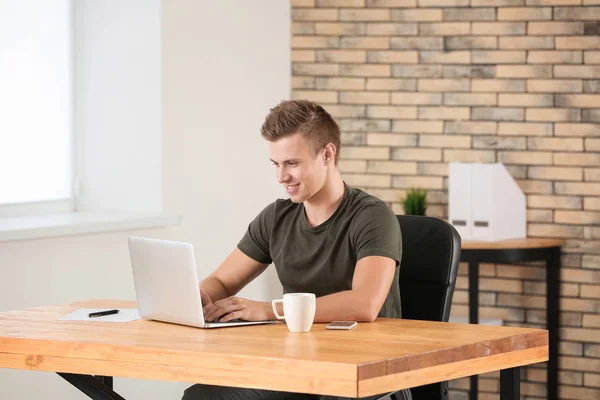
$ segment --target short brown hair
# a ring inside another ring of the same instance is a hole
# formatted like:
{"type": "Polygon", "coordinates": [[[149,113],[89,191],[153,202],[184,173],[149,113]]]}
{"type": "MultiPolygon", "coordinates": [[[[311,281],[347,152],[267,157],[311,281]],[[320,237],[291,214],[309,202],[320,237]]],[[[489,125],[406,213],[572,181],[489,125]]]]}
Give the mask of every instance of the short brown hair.
{"type": "Polygon", "coordinates": [[[332,143],[336,147],[335,162],[337,165],[340,147],[340,130],[337,124],[328,112],[321,106],[309,100],[301,99],[299,100],[288,100],[280,102],[277,106],[271,109],[264,122],[261,128],[261,134],[267,140],[272,142],[284,137],[297,133],[301,133],[309,142],[315,155],[324,148],[327,144],[332,143]]]}

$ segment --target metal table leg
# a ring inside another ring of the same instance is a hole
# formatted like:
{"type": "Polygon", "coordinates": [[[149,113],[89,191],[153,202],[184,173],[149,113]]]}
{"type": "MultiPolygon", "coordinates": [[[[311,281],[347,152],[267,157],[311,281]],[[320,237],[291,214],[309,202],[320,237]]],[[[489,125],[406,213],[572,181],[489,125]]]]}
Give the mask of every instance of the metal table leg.
{"type": "MultiPolygon", "coordinates": [[[[469,261],[468,265],[469,269],[468,273],[469,277],[469,323],[474,324],[478,324],[478,313],[479,303],[478,299],[479,291],[479,261],[469,261]]],[[[478,375],[474,375],[470,377],[470,383],[469,400],[478,400],[478,375]]]]}
{"type": "Polygon", "coordinates": [[[500,375],[500,400],[520,400],[520,367],[516,367],[503,370],[501,370],[500,375]]]}
{"type": "Polygon", "coordinates": [[[112,377],[100,377],[103,379],[98,379],[92,376],[88,375],[65,373],[57,373],[62,377],[89,397],[94,400],[125,400],[123,397],[116,393],[111,388],[104,384],[104,379],[108,379],[112,387],[112,377]]]}
{"type": "Polygon", "coordinates": [[[547,328],[549,332],[549,357],[547,375],[548,400],[557,400],[558,368],[559,321],[559,303],[560,299],[559,288],[559,275],[561,259],[560,247],[550,248],[546,263],[547,267],[546,275],[547,283],[547,291],[546,295],[547,307],[547,328]]]}
{"type": "Polygon", "coordinates": [[[99,376],[97,375],[93,377],[95,378],[101,382],[107,387],[112,390],[113,388],[113,377],[109,376],[99,376]]]}

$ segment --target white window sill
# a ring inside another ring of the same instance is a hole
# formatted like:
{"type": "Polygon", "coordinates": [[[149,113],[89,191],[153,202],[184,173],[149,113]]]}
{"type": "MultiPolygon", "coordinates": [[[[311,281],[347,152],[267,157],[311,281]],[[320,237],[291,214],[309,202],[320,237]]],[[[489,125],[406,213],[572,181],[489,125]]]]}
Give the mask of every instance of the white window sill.
{"type": "Polygon", "coordinates": [[[0,242],[43,238],[104,232],[163,227],[180,224],[180,216],[127,212],[70,212],[72,213],[50,214],[46,215],[8,218],[0,218],[0,242]]]}

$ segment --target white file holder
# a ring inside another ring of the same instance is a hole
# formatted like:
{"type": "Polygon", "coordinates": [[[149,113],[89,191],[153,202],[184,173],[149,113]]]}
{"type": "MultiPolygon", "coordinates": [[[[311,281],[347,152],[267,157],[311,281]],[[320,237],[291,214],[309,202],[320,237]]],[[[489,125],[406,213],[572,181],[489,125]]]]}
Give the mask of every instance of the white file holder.
{"type": "Polygon", "coordinates": [[[463,240],[493,241],[526,237],[526,201],[525,196],[510,174],[502,163],[458,163],[454,162],[449,164],[449,221],[457,230],[463,240]]]}

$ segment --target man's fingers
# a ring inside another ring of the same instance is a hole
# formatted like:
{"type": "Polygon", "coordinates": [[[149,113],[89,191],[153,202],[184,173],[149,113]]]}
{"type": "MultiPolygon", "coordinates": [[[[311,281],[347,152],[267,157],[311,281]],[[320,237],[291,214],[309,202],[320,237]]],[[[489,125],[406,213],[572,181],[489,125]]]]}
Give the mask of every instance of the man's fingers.
{"type": "Polygon", "coordinates": [[[206,317],[207,320],[211,321],[221,317],[232,312],[239,310],[239,306],[237,304],[227,303],[222,303],[220,304],[216,304],[206,317]]]}
{"type": "Polygon", "coordinates": [[[223,315],[220,310],[226,304],[228,299],[223,299],[211,304],[204,309],[205,320],[212,321],[219,317],[223,315]],[[208,312],[206,312],[206,308],[209,308],[208,312]]]}
{"type": "Polygon", "coordinates": [[[243,314],[243,312],[241,311],[236,311],[226,315],[219,320],[222,322],[227,322],[231,320],[237,319],[241,319],[243,314]]]}
{"type": "Polygon", "coordinates": [[[203,307],[203,313],[205,317],[205,320],[206,318],[209,314],[212,309],[212,307],[214,306],[211,305],[203,307]]]}
{"type": "Polygon", "coordinates": [[[205,315],[205,320],[209,321],[213,321],[217,318],[218,318],[223,314],[218,307],[212,307],[208,313],[206,314],[205,315]]]}
{"type": "Polygon", "coordinates": [[[212,305],[205,308],[205,319],[205,320],[210,321],[212,321],[217,318],[217,316],[219,312],[219,307],[215,305],[212,305]],[[206,310],[207,308],[208,310],[207,312],[206,310]]]}

